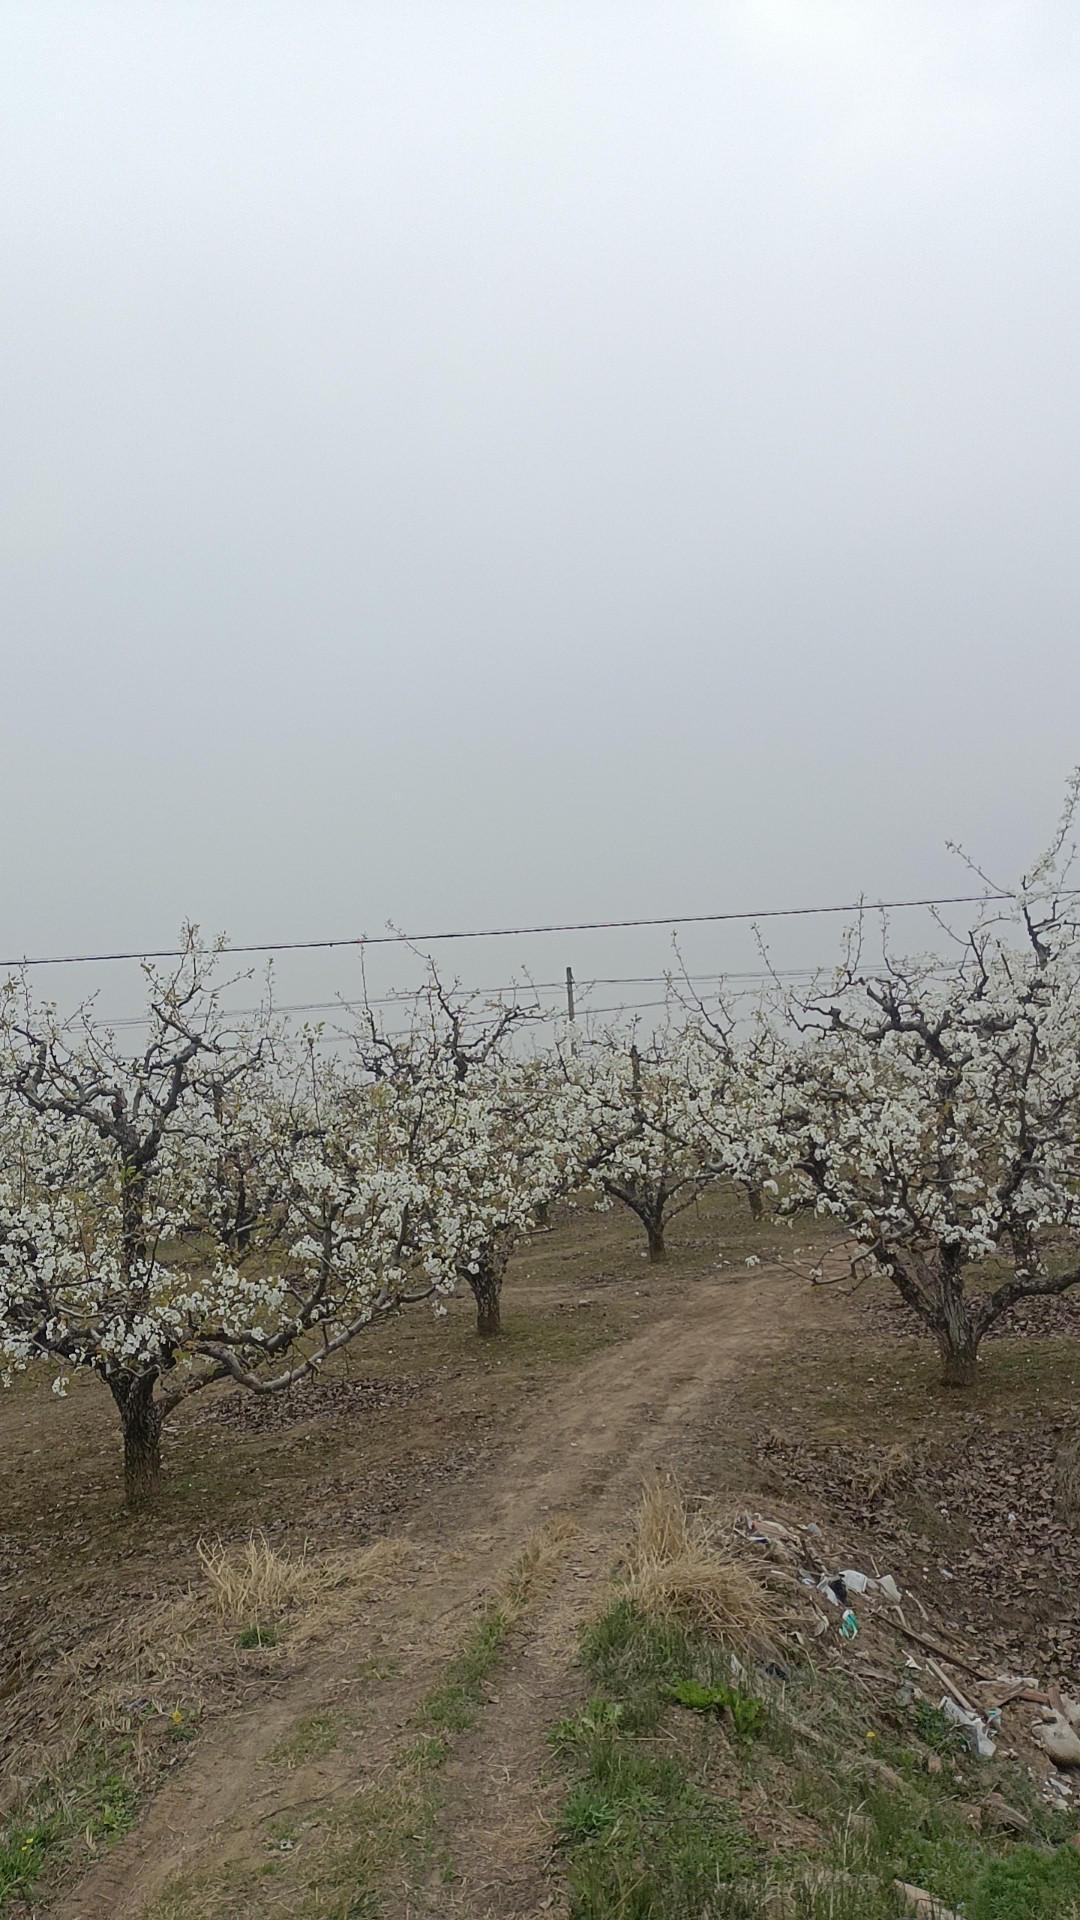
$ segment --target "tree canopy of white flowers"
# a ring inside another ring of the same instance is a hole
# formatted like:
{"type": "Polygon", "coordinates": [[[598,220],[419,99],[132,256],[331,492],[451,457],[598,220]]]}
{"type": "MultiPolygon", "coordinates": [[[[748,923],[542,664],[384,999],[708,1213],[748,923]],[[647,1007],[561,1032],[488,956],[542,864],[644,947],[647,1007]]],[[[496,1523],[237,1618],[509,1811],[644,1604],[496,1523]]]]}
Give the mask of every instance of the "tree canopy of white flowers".
{"type": "Polygon", "coordinates": [[[513,1042],[526,1015],[517,1005],[480,1008],[476,999],[447,991],[433,971],[404,1034],[389,1036],[368,1012],[352,1034],[360,1086],[377,1086],[408,1115],[408,1165],[423,1199],[412,1217],[411,1248],[422,1267],[444,1287],[459,1281],[470,1287],[477,1305],[477,1332],[486,1337],[500,1333],[502,1284],[513,1249],[535,1228],[549,1205],[578,1186],[586,1163],[587,1145],[580,1089],[563,1077],[552,1049],[515,1047],[513,1042]]]}
{"type": "MultiPolygon", "coordinates": [[[[565,1079],[578,1094],[579,1118],[587,1136],[587,1164],[592,1180],[608,1203],[617,1200],[635,1214],[646,1231],[649,1261],[657,1264],[666,1258],[665,1231],[670,1221],[691,1206],[715,1179],[720,1169],[708,1149],[700,1122],[701,1065],[694,1057],[700,1044],[696,1026],[675,1026],[670,1018],[655,1034],[640,1036],[637,1028],[605,1027],[582,1038],[565,1036],[559,1048],[565,1079]]],[[[716,1058],[709,1057],[710,1075],[704,1098],[710,1103],[719,1096],[715,1080],[716,1058]]]]}
{"type": "Polygon", "coordinates": [[[34,1006],[16,982],[8,985],[0,1021],[0,1364],[8,1377],[35,1359],[53,1364],[58,1392],[74,1369],[92,1369],[109,1387],[122,1421],[127,1497],[135,1505],[158,1485],[162,1422],[186,1396],[228,1376],[261,1393],[286,1388],[390,1308],[438,1290],[439,1278],[419,1274],[403,1255],[418,1194],[393,1110],[383,1100],[360,1103],[332,1071],[303,1059],[282,1070],[268,1013],[239,1031],[227,1025],[213,981],[215,957],[189,932],[183,961],[168,978],[148,967],[148,1038],[136,1057],[126,1057],[85,1009],[70,1023],[34,1006]]]}
{"type": "Polygon", "coordinates": [[[786,998],[771,1030],[759,1033],[752,1053],[756,1148],[786,1182],[785,1206],[811,1205],[849,1230],[863,1268],[886,1275],[936,1338],[947,1384],[966,1385],[974,1381],[980,1338],[1012,1305],[1033,1296],[1062,1294],[1080,1281],[1080,951],[1075,900],[1067,885],[1073,853],[1068,841],[1080,792],[1080,776],[1074,776],[1059,833],[1028,879],[1001,905],[990,904],[951,960],[894,960],[872,973],[861,969],[857,929],[839,973],[807,996],[786,998]]]}

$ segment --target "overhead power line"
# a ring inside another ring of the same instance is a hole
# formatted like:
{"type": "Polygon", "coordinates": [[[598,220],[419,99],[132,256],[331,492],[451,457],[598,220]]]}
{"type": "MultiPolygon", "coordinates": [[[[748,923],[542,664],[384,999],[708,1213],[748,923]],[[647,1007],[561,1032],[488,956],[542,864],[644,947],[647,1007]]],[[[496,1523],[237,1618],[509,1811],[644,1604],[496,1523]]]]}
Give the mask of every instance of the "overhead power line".
{"type": "MultiPolygon", "coordinates": [[[[426,945],[441,942],[564,934],[591,931],[608,931],[741,922],[748,923],[775,919],[942,907],[1005,901],[1016,897],[1008,892],[990,892],[977,895],[885,901],[859,901],[845,904],[616,920],[417,933],[391,933],[374,936],[362,935],[321,940],[276,942],[226,946],[223,953],[240,956],[299,951],[321,951],[351,947],[360,949],[386,945],[426,945]]],[[[167,949],[0,959],[0,969],[184,958],[185,949],[167,949]]]]}
{"type": "MultiPolygon", "coordinates": [[[[603,986],[666,986],[681,981],[692,986],[777,979],[811,979],[825,968],[821,966],[790,969],[764,969],[697,974],[667,973],[662,975],[601,977],[574,982],[577,991],[582,997],[603,986]]],[[[339,996],[332,1001],[297,1003],[273,1003],[274,1014],[361,1012],[369,1008],[396,1005],[423,1000],[427,988],[400,988],[391,993],[357,1000],[339,996]]],[[[536,982],[524,979],[493,986],[480,986],[463,989],[470,999],[497,998],[514,994],[524,995],[564,990],[564,981],[536,982]]],[[[114,1029],[152,1025],[149,1015],[125,1016],[103,1019],[97,1025],[114,1029]]],[[[589,1012],[626,1010],[640,1004],[652,1007],[657,1002],[622,1002],[617,1008],[594,1009],[583,999],[583,1010],[589,1012]]],[[[226,1008],[229,1019],[253,1017],[262,1011],[258,1007],[226,1008]]]]}

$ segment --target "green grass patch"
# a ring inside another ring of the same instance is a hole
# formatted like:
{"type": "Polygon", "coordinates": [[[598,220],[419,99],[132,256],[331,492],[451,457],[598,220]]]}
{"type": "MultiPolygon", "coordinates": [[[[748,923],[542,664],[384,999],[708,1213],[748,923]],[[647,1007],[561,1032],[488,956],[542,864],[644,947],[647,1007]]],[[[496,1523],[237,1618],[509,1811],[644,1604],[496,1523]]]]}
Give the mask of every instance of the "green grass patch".
{"type": "Polygon", "coordinates": [[[54,1837],[54,1831],[50,1823],[30,1827],[14,1826],[0,1843],[0,1901],[11,1895],[29,1896],[45,1862],[50,1843],[54,1837]]]}
{"type": "Polygon", "coordinates": [[[428,1766],[440,1766],[447,1756],[454,1737],[473,1728],[485,1702],[483,1684],[498,1660],[511,1625],[510,1617],[500,1609],[492,1609],[486,1614],[460,1653],[450,1661],[441,1680],[425,1697],[415,1717],[419,1736],[410,1756],[428,1766]]]}
{"type": "Polygon", "coordinates": [[[51,1883],[58,1868],[86,1843],[95,1846],[121,1835],[132,1824],[137,1787],[134,1775],[123,1771],[124,1754],[113,1760],[99,1754],[89,1766],[76,1791],[59,1792],[41,1786],[21,1813],[0,1834],[0,1914],[6,1912],[9,1898],[29,1900],[36,1884],[44,1878],[51,1883]]]}
{"type": "Polygon", "coordinates": [[[653,1620],[623,1597],[583,1635],[582,1662],[598,1689],[582,1714],[557,1726],[551,1742],[571,1776],[559,1823],[573,1920],[666,1920],[667,1916],[737,1915],[754,1911],[747,1901],[759,1874],[736,1805],[708,1790],[701,1776],[700,1753],[690,1758],[683,1743],[667,1743],[658,1738],[664,1717],[679,1711],[674,1702],[711,1714],[746,1695],[731,1686],[730,1655],[717,1644],[694,1639],[673,1623],[653,1620]]]}
{"type": "Polygon", "coordinates": [[[898,1876],[924,1887],[964,1915],[964,1920],[1076,1920],[1080,1913],[1080,1852],[1068,1844],[1053,1846],[1005,1842],[994,1848],[972,1835],[954,1809],[941,1801],[921,1817],[918,1830],[912,1831],[910,1823],[897,1823],[895,1809],[885,1805],[871,1809],[880,1846],[897,1865],[898,1876]]]}
{"type": "Polygon", "coordinates": [[[783,1685],[749,1671],[718,1641],[646,1615],[624,1596],[584,1632],[580,1660],[595,1690],[583,1711],[558,1726],[549,1737],[567,1784],[558,1825],[571,1920],[725,1920],[754,1914],[777,1920],[895,1920],[901,1909],[895,1881],[914,1883],[969,1920],[1080,1920],[1080,1852],[1066,1843],[1068,1821],[1049,1813],[1020,1769],[977,1761],[960,1746],[948,1721],[924,1702],[878,1714],[871,1728],[841,1682],[827,1680],[804,1663],[783,1685]],[[976,1833],[970,1824],[971,1807],[995,1789],[1032,1821],[1030,1835],[976,1833]],[[768,1813],[750,1838],[741,1805],[768,1813]],[[947,1766],[934,1775],[925,1764],[933,1752],[947,1753],[947,1766]]]}

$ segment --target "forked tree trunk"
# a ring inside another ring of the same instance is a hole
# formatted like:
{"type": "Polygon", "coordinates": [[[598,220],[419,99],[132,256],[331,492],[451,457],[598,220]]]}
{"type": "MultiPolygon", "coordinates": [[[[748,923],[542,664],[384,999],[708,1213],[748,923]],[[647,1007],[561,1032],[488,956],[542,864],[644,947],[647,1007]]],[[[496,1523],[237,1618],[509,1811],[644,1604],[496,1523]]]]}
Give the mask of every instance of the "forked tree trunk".
{"type": "Polygon", "coordinates": [[[650,1264],[662,1263],[666,1258],[664,1207],[666,1203],[666,1195],[657,1200],[651,1193],[629,1186],[625,1187],[615,1182],[604,1182],[604,1191],[632,1211],[646,1231],[650,1264]]]}
{"type": "Polygon", "coordinates": [[[163,1413],[153,1397],[157,1376],[154,1371],[137,1376],[119,1374],[109,1377],[107,1382],[120,1414],[123,1434],[125,1495],[127,1506],[136,1508],[151,1499],[158,1491],[161,1475],[161,1452],[160,1447],[163,1413]]]}

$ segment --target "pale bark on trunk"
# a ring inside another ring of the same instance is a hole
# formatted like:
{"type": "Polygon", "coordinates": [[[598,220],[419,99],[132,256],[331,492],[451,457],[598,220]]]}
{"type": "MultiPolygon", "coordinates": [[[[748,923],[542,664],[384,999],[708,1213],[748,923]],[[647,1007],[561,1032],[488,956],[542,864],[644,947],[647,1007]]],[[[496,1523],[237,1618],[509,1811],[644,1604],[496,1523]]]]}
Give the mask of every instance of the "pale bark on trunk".
{"type": "Polygon", "coordinates": [[[960,1256],[950,1249],[942,1257],[942,1267],[933,1291],[934,1319],[932,1325],[942,1362],[943,1385],[964,1388],[974,1385],[977,1373],[977,1357],[980,1334],[969,1302],[965,1294],[960,1256]]]}

